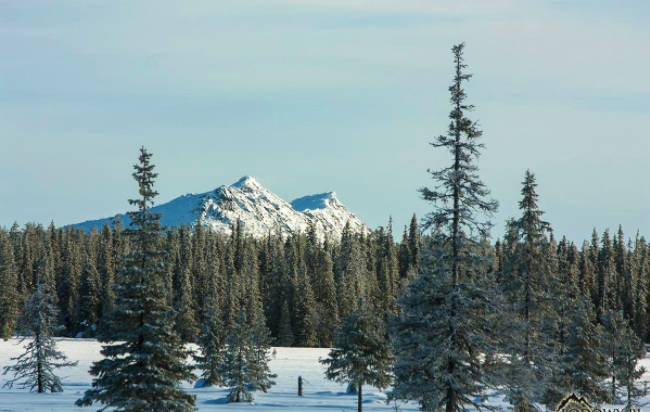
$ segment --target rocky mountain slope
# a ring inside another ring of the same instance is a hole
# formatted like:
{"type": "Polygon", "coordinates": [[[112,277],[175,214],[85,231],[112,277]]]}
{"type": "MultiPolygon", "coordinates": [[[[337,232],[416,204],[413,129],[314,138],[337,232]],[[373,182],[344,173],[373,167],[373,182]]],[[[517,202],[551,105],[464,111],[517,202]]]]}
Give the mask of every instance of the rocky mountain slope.
{"type": "MultiPolygon", "coordinates": [[[[219,232],[230,233],[231,225],[239,220],[243,222],[245,232],[256,237],[262,237],[271,231],[285,233],[306,232],[310,222],[314,224],[320,238],[328,237],[338,239],[347,221],[353,231],[368,231],[367,227],[338,200],[335,192],[322,193],[299,198],[289,203],[262,186],[253,177],[245,176],[234,184],[221,186],[212,191],[200,194],[188,194],[152,208],[153,212],[162,214],[161,224],[168,227],[175,227],[184,224],[194,226],[198,221],[207,228],[219,232]]],[[[107,222],[112,225],[117,217],[82,222],[72,225],[89,231],[95,226],[99,230],[107,222]]],[[[130,221],[127,215],[123,214],[117,216],[127,225],[130,221]]]]}

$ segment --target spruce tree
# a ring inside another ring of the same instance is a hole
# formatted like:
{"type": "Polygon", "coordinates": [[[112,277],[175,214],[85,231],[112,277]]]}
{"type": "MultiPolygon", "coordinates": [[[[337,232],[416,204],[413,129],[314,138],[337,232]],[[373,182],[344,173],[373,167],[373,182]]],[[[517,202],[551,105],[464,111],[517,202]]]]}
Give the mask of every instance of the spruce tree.
{"type": "Polygon", "coordinates": [[[256,313],[255,319],[251,319],[252,351],[253,356],[251,364],[251,369],[253,381],[250,387],[256,390],[260,390],[265,393],[277,383],[273,380],[278,376],[270,372],[269,363],[270,362],[271,344],[272,339],[268,328],[264,314],[261,310],[256,313]]]}
{"type": "Polygon", "coordinates": [[[254,328],[249,327],[246,309],[242,308],[239,313],[237,321],[231,328],[231,332],[226,340],[227,344],[221,371],[224,385],[231,388],[228,397],[229,402],[252,402],[254,398],[252,391],[261,390],[266,393],[275,382],[271,380],[275,377],[268,369],[268,343],[259,341],[262,326],[257,319],[254,328]]]}
{"type": "Polygon", "coordinates": [[[596,307],[597,315],[600,317],[610,310],[615,310],[618,306],[618,293],[616,285],[616,270],[615,251],[610,237],[609,230],[606,230],[603,235],[601,248],[598,255],[598,281],[596,307]]]}
{"type": "Polygon", "coordinates": [[[608,390],[608,403],[619,404],[621,400],[619,396],[620,394],[619,386],[620,384],[617,380],[618,370],[620,363],[619,355],[618,351],[620,346],[619,339],[627,332],[628,326],[622,311],[609,310],[601,316],[601,320],[603,332],[603,336],[601,349],[608,360],[608,368],[609,382],[607,386],[608,390]]]}
{"type": "Polygon", "coordinates": [[[333,264],[328,243],[326,242],[322,250],[319,251],[317,265],[317,281],[321,285],[318,289],[319,294],[316,314],[318,321],[316,329],[319,347],[331,347],[334,337],[334,331],[339,325],[339,320],[338,305],[333,270],[333,264]]]}
{"type": "Polygon", "coordinates": [[[14,377],[3,386],[11,388],[17,383],[24,389],[29,388],[30,392],[35,391],[39,393],[63,391],[60,379],[55,373],[56,369],[67,367],[76,366],[77,362],[69,362],[64,354],[57,350],[54,336],[61,328],[58,322],[59,313],[56,307],[56,296],[51,286],[53,278],[50,256],[46,254],[39,264],[36,289],[29,299],[19,323],[19,333],[24,336],[20,343],[31,337],[29,342],[25,347],[25,353],[10,360],[15,360],[17,364],[4,367],[4,374],[12,372],[14,377]]]}
{"type": "Polygon", "coordinates": [[[221,316],[218,305],[215,298],[211,298],[208,302],[208,307],[206,310],[206,314],[197,342],[201,353],[193,355],[197,368],[201,370],[201,387],[216,386],[220,386],[222,382],[221,375],[219,369],[224,360],[225,342],[225,328],[221,316]]]}
{"type": "Polygon", "coordinates": [[[385,336],[385,327],[382,319],[374,313],[368,305],[361,302],[359,308],[343,319],[341,328],[337,332],[337,337],[333,348],[329,353],[329,358],[319,361],[328,367],[325,373],[327,379],[353,386],[357,390],[358,400],[357,404],[358,412],[362,412],[363,386],[367,385],[382,389],[388,388],[392,381],[390,369],[393,360],[391,347],[385,336]]]}
{"type": "Polygon", "coordinates": [[[408,244],[411,257],[410,263],[414,271],[419,273],[419,266],[421,255],[421,241],[420,230],[418,224],[417,218],[414,213],[409,224],[408,244]]]}
{"type": "Polygon", "coordinates": [[[648,248],[644,238],[640,237],[635,245],[635,258],[638,262],[637,295],[635,302],[635,312],[634,327],[636,334],[642,342],[647,342],[648,336],[648,282],[650,278],[650,274],[648,266],[648,248]]]}
{"type": "Polygon", "coordinates": [[[316,304],[312,290],[308,274],[306,273],[306,264],[303,262],[301,266],[301,270],[299,274],[295,310],[295,317],[296,321],[295,328],[295,337],[297,345],[303,347],[313,347],[318,345],[316,330],[314,323],[316,304]]]}
{"type": "Polygon", "coordinates": [[[107,222],[102,228],[100,238],[100,248],[98,262],[98,271],[100,271],[102,291],[101,302],[102,306],[101,311],[102,315],[109,313],[114,309],[115,295],[113,290],[113,286],[115,282],[115,253],[113,245],[113,234],[107,222]]]}
{"type": "Polygon", "coordinates": [[[194,309],[192,288],[191,279],[191,273],[189,269],[183,269],[179,292],[179,297],[176,308],[176,329],[184,342],[194,342],[198,331],[194,309]]]}
{"type": "Polygon", "coordinates": [[[524,181],[522,192],[523,199],[518,203],[523,214],[521,218],[511,222],[512,228],[518,239],[513,251],[506,260],[500,282],[500,286],[514,316],[508,324],[508,339],[504,339],[504,351],[509,357],[508,368],[507,395],[515,410],[521,412],[538,410],[533,401],[542,398],[542,394],[548,390],[548,381],[557,365],[553,340],[556,326],[555,306],[550,293],[554,278],[546,251],[548,240],[545,235],[550,231],[550,225],[542,220],[543,212],[538,207],[537,185],[534,174],[527,170],[524,181]]]}
{"type": "Polygon", "coordinates": [[[101,307],[101,299],[102,295],[100,274],[95,267],[92,257],[87,255],[81,279],[80,294],[80,306],[79,315],[81,320],[81,324],[87,326],[83,332],[84,338],[93,337],[100,319],[101,307]]]}
{"type": "Polygon", "coordinates": [[[122,260],[116,288],[116,309],[108,315],[109,333],[100,335],[99,339],[104,345],[100,353],[105,357],[91,366],[90,374],[96,377],[92,383],[92,389],[86,391],[85,396],[75,403],[79,406],[89,406],[96,402],[118,411],[156,411],[185,412],[194,410],[195,397],[186,393],[178,386],[181,381],[193,380],[192,368],[184,363],[189,353],[174,330],[174,312],[168,304],[164,282],[165,270],[160,215],[150,212],[157,193],[153,187],[156,176],[150,153],[141,147],[139,161],[134,167],[133,177],[138,182],[140,198],[128,201],[138,209],[129,213],[131,224],[123,233],[129,239],[130,251],[122,260]]]}
{"type": "Polygon", "coordinates": [[[9,236],[4,229],[0,229],[0,339],[8,340],[12,336],[20,313],[19,306],[20,302],[18,293],[18,276],[12,247],[9,236]]]}
{"type": "Polygon", "coordinates": [[[608,376],[607,359],[601,346],[602,334],[602,328],[596,321],[593,308],[587,297],[581,296],[574,300],[570,314],[568,315],[569,333],[566,346],[560,355],[560,362],[563,370],[555,378],[557,387],[564,387],[564,389],[554,394],[550,393],[546,395],[546,403],[552,405],[557,403],[569,392],[579,393],[594,403],[601,403],[608,400],[608,392],[603,386],[603,380],[608,376]]]}
{"type": "Polygon", "coordinates": [[[438,207],[425,218],[425,226],[436,229],[436,257],[428,261],[429,265],[411,285],[400,301],[400,318],[394,323],[396,362],[395,368],[396,384],[392,395],[397,399],[418,400],[422,411],[437,411],[444,408],[446,412],[464,411],[468,406],[485,407],[474,399],[496,383],[496,375],[491,369],[498,361],[493,340],[498,333],[492,329],[497,305],[493,279],[488,273],[491,261],[482,252],[491,224],[480,219],[479,213],[490,216],[497,210],[497,201],[488,199],[489,191],[479,178],[476,162],[483,147],[479,140],[482,134],[476,123],[465,116],[474,107],[467,104],[463,83],[472,77],[464,72],[465,66],[463,57],[464,43],[453,47],[455,78],[450,88],[452,108],[448,133],[437,138],[431,146],[448,150],[452,158],[451,165],[430,173],[436,184],[434,189],[424,188],[420,190],[423,199],[438,207]]]}
{"type": "Polygon", "coordinates": [[[288,304],[285,300],[282,304],[282,308],[279,326],[278,336],[276,340],[276,345],[283,347],[289,347],[293,346],[294,342],[293,329],[291,323],[291,316],[288,304]]]}
{"type": "Polygon", "coordinates": [[[66,242],[64,246],[61,281],[58,284],[58,297],[61,308],[61,314],[65,329],[69,335],[73,335],[81,329],[79,317],[79,305],[80,279],[83,266],[81,256],[79,245],[74,240],[72,234],[73,229],[68,228],[66,231],[66,242]]]}
{"type": "Polygon", "coordinates": [[[616,376],[622,391],[622,395],[625,399],[625,409],[629,411],[635,408],[639,408],[648,404],[641,400],[648,394],[647,381],[640,381],[646,371],[645,367],[639,367],[639,361],[646,356],[646,352],[645,347],[641,341],[631,329],[627,328],[624,334],[619,337],[619,343],[616,349],[616,356],[618,360],[616,371],[616,376]]]}
{"type": "Polygon", "coordinates": [[[411,267],[411,253],[409,245],[409,241],[407,233],[407,229],[405,225],[403,233],[402,239],[399,245],[398,259],[400,279],[403,280],[408,278],[411,267]]]}

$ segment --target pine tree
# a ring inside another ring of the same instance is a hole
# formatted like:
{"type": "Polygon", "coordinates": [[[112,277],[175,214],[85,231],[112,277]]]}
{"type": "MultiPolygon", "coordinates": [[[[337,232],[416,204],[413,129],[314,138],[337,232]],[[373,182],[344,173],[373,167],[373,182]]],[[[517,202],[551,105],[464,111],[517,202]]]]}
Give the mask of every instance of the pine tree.
{"type": "Polygon", "coordinates": [[[640,408],[648,403],[642,403],[642,399],[648,394],[647,381],[638,382],[646,371],[644,367],[638,367],[639,360],[646,356],[646,351],[644,346],[640,339],[635,335],[633,331],[627,328],[624,334],[619,337],[619,344],[616,350],[616,357],[618,360],[616,375],[624,396],[625,396],[625,409],[629,411],[635,408],[640,408]]]}
{"type": "Polygon", "coordinates": [[[571,312],[568,317],[569,323],[569,333],[566,346],[560,355],[562,372],[556,376],[556,386],[566,388],[560,392],[553,394],[547,394],[546,404],[556,404],[569,392],[579,393],[591,401],[597,403],[605,402],[608,398],[608,392],[603,388],[602,381],[608,376],[607,359],[604,355],[600,342],[602,338],[602,329],[596,321],[592,306],[587,297],[581,296],[574,300],[571,312]]]}
{"type": "MultiPolygon", "coordinates": [[[[251,392],[257,390],[267,391],[271,386],[275,384],[272,380],[275,376],[268,371],[268,353],[260,357],[262,349],[267,353],[267,342],[255,342],[260,335],[260,329],[252,328],[248,325],[247,312],[243,307],[239,313],[237,322],[232,326],[230,335],[226,338],[227,346],[221,370],[224,385],[231,388],[228,398],[229,402],[252,402],[254,398],[251,392]]],[[[256,322],[257,328],[262,327],[256,322]]]]}
{"type": "Polygon", "coordinates": [[[276,344],[282,347],[288,347],[293,346],[294,342],[293,329],[291,323],[291,316],[288,304],[285,300],[282,305],[282,309],[281,314],[278,335],[276,342],[276,344]]]}
{"type": "Polygon", "coordinates": [[[100,238],[100,249],[98,261],[98,268],[101,278],[102,293],[101,300],[102,307],[101,310],[102,315],[109,313],[114,310],[115,296],[113,289],[115,281],[115,253],[113,245],[113,234],[107,222],[102,228],[100,238]]]}
{"type": "Polygon", "coordinates": [[[93,337],[100,319],[101,307],[101,299],[102,295],[100,274],[95,267],[92,257],[87,255],[85,265],[81,276],[80,299],[80,306],[79,315],[83,325],[86,325],[86,329],[84,332],[84,337],[93,337]]]}
{"type": "Polygon", "coordinates": [[[405,225],[401,241],[399,247],[398,258],[400,279],[404,280],[408,278],[411,267],[411,253],[409,245],[409,241],[407,233],[407,229],[405,225]]]}
{"type": "Polygon", "coordinates": [[[609,381],[608,388],[608,403],[619,404],[621,400],[619,396],[619,382],[617,382],[618,369],[621,361],[618,357],[618,352],[620,344],[619,339],[627,332],[628,326],[622,311],[609,310],[601,316],[601,320],[603,331],[603,343],[601,347],[608,362],[609,381]]]}
{"type": "Polygon", "coordinates": [[[634,322],[634,329],[641,342],[646,342],[648,338],[648,282],[650,275],[648,265],[648,248],[644,238],[640,237],[636,243],[635,248],[635,258],[638,262],[637,295],[635,302],[636,306],[635,310],[636,316],[634,322]]]}
{"type": "Polygon", "coordinates": [[[99,339],[104,345],[101,351],[104,358],[92,365],[90,372],[94,377],[91,390],[86,391],[85,396],[76,402],[77,406],[88,406],[98,402],[117,411],[156,411],[185,412],[194,410],[195,397],[187,394],[177,386],[181,381],[193,379],[192,368],[184,363],[189,354],[173,329],[174,311],[168,306],[164,280],[165,273],[160,215],[152,213],[150,209],[157,194],[152,186],[157,175],[153,172],[154,166],[150,161],[152,155],[142,148],[133,176],[139,185],[140,199],[128,201],[138,209],[129,213],[131,224],[123,233],[129,238],[130,253],[122,260],[116,288],[116,309],[108,315],[109,334],[101,334],[99,339]]]}
{"type": "Polygon", "coordinates": [[[200,355],[193,355],[197,368],[202,370],[201,379],[202,377],[201,387],[216,386],[220,386],[222,382],[219,369],[224,360],[225,340],[225,328],[221,316],[218,305],[215,298],[211,298],[209,302],[204,321],[199,335],[197,341],[200,351],[200,355]]]}
{"type": "Polygon", "coordinates": [[[260,390],[265,393],[277,383],[272,379],[276,379],[277,375],[270,372],[269,364],[270,360],[271,338],[270,331],[267,326],[265,317],[262,311],[258,311],[255,317],[252,321],[251,336],[252,334],[252,350],[253,358],[251,364],[251,369],[253,381],[250,387],[256,390],[260,390]]]}
{"type": "Polygon", "coordinates": [[[72,229],[68,228],[66,232],[67,236],[66,242],[64,246],[61,282],[58,285],[58,298],[62,309],[61,314],[65,329],[69,335],[73,335],[80,330],[79,311],[79,287],[82,268],[82,262],[79,245],[73,240],[72,229]]]}
{"type": "Polygon", "coordinates": [[[4,229],[0,229],[0,339],[8,340],[13,334],[20,311],[19,309],[18,280],[18,276],[12,248],[8,234],[4,229]]]}
{"type": "Polygon", "coordinates": [[[595,269],[590,258],[590,252],[589,245],[587,241],[585,241],[582,246],[582,251],[580,257],[580,264],[579,283],[580,291],[583,296],[592,297],[592,301],[593,299],[592,293],[594,289],[595,269]]]}
{"type": "Polygon", "coordinates": [[[13,371],[14,377],[6,383],[5,387],[11,388],[18,383],[23,388],[29,388],[30,392],[35,391],[39,393],[63,391],[60,379],[55,373],[56,369],[75,366],[78,362],[69,362],[64,354],[57,350],[53,335],[61,329],[58,325],[58,311],[56,307],[56,297],[50,284],[54,280],[51,271],[51,257],[47,255],[42,259],[38,270],[39,274],[36,289],[30,298],[25,308],[19,324],[19,331],[24,337],[20,343],[31,337],[30,341],[25,347],[25,353],[11,360],[15,360],[17,364],[4,367],[4,375],[13,371]]]}
{"type": "Polygon", "coordinates": [[[333,270],[333,264],[328,244],[326,243],[318,255],[317,270],[317,281],[320,283],[317,310],[318,323],[316,329],[319,347],[331,347],[334,337],[334,331],[339,325],[339,320],[338,305],[333,270]]]}
{"type": "Polygon", "coordinates": [[[337,332],[337,336],[334,347],[329,353],[329,358],[319,361],[328,367],[325,373],[327,379],[354,386],[358,396],[358,412],[362,412],[363,386],[367,385],[382,389],[387,388],[392,383],[392,376],[390,370],[392,359],[392,352],[388,341],[385,336],[386,331],[383,321],[367,305],[361,302],[359,308],[343,319],[341,328],[337,332]]]}
{"type": "Polygon", "coordinates": [[[515,317],[510,319],[508,339],[504,339],[504,352],[509,355],[508,370],[507,394],[516,411],[537,411],[533,399],[542,399],[542,394],[549,389],[547,379],[553,376],[553,369],[557,367],[553,339],[555,331],[555,307],[549,293],[552,285],[554,275],[547,257],[546,248],[547,240],[546,235],[550,230],[550,225],[542,219],[543,212],[538,207],[537,185],[534,174],[527,170],[523,184],[522,199],[519,204],[523,214],[521,218],[510,223],[518,239],[513,251],[506,260],[501,278],[500,285],[515,317]]]}
{"type": "Polygon", "coordinates": [[[420,231],[418,225],[417,218],[414,213],[410,222],[409,230],[408,239],[409,250],[411,254],[411,261],[410,259],[411,266],[415,272],[419,272],[419,266],[421,255],[421,244],[420,231]]]}
{"type": "Polygon", "coordinates": [[[190,277],[191,273],[189,269],[184,269],[182,276],[180,289],[178,292],[180,296],[176,308],[176,329],[184,342],[194,342],[198,331],[196,319],[193,304],[193,297],[191,281],[190,277]]]}
{"type": "Polygon", "coordinates": [[[599,318],[609,310],[613,310],[617,308],[618,296],[616,285],[616,266],[614,248],[609,234],[609,230],[605,230],[602,240],[602,246],[598,255],[598,282],[596,308],[599,318]]]}
{"type": "Polygon", "coordinates": [[[296,333],[294,335],[297,345],[303,347],[312,347],[317,346],[317,342],[316,328],[314,324],[314,311],[317,307],[310,283],[309,277],[306,271],[306,266],[304,261],[299,275],[295,309],[295,329],[296,333]]]}
{"type": "Polygon", "coordinates": [[[491,369],[498,361],[492,341],[497,333],[492,327],[497,303],[494,282],[489,272],[490,262],[483,251],[491,223],[479,220],[479,212],[490,216],[497,208],[497,202],[488,199],[489,191],[479,178],[476,162],[483,145],[478,141],[482,133],[475,123],[464,115],[474,107],[465,103],[466,95],[461,85],[472,76],[464,72],[465,65],[463,59],[464,43],[453,47],[455,78],[449,89],[453,108],[449,116],[451,120],[447,136],[439,136],[431,146],[449,150],[453,160],[452,164],[440,170],[430,172],[436,183],[435,189],[424,188],[420,190],[423,199],[438,207],[425,218],[426,227],[437,229],[435,266],[429,258],[429,268],[414,281],[400,301],[400,318],[394,323],[396,362],[395,368],[396,384],[392,395],[397,399],[418,400],[422,411],[437,411],[443,408],[448,412],[464,411],[468,406],[484,407],[473,399],[495,383],[496,376],[491,369]]]}

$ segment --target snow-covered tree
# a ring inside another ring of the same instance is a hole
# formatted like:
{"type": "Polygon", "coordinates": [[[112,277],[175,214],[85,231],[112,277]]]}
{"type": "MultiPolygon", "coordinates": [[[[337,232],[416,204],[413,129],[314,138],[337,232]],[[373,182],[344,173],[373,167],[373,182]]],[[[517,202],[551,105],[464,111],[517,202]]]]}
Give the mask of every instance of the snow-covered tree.
{"type": "Polygon", "coordinates": [[[385,326],[382,319],[369,308],[367,304],[361,302],[356,310],[342,320],[342,327],[338,329],[334,347],[329,353],[329,357],[320,361],[328,367],[325,373],[327,379],[352,386],[356,389],[358,397],[358,412],[362,412],[363,386],[367,385],[382,389],[386,388],[392,383],[392,376],[390,370],[393,358],[389,341],[386,337],[385,326]]]}
{"type": "Polygon", "coordinates": [[[92,389],[86,391],[85,396],[75,403],[79,406],[89,406],[96,402],[116,411],[156,411],[185,412],[194,411],[195,397],[186,393],[178,386],[180,382],[194,379],[191,366],[184,364],[190,352],[184,348],[180,339],[174,330],[174,312],[168,304],[164,279],[166,272],[163,258],[161,216],[150,211],[157,193],[153,187],[156,174],[150,160],[152,155],[142,148],[132,177],[138,182],[140,198],[128,201],[138,209],[129,213],[131,224],[124,232],[130,242],[130,253],[123,258],[115,289],[116,295],[115,310],[108,315],[107,321],[109,333],[100,335],[99,340],[105,344],[100,352],[105,358],[91,365],[90,374],[96,377],[92,383],[92,389]]]}
{"type": "Polygon", "coordinates": [[[619,337],[619,343],[616,352],[617,363],[616,374],[625,402],[625,409],[629,411],[636,408],[647,405],[641,400],[648,394],[647,381],[640,381],[646,371],[644,367],[638,366],[639,360],[644,358],[646,355],[645,347],[641,341],[631,329],[627,328],[623,335],[619,337]]]}
{"type": "Polygon", "coordinates": [[[439,137],[432,143],[432,147],[446,149],[451,155],[451,165],[429,172],[436,183],[434,189],[424,188],[420,190],[423,199],[436,206],[436,210],[425,216],[425,227],[435,229],[435,254],[421,268],[421,273],[400,300],[400,317],[393,325],[396,353],[394,398],[419,401],[422,411],[436,411],[444,409],[448,412],[464,411],[470,406],[490,408],[475,400],[489,387],[495,385],[497,375],[492,370],[498,362],[494,340],[500,335],[493,326],[497,305],[493,278],[489,274],[490,260],[484,250],[491,225],[481,214],[488,218],[497,210],[498,202],[489,199],[489,191],[479,178],[477,160],[483,147],[479,140],[482,134],[475,122],[466,117],[465,113],[472,110],[473,106],[467,104],[463,83],[472,77],[464,72],[465,66],[463,57],[464,43],[452,48],[455,66],[455,78],[450,88],[452,108],[448,133],[439,137]]]}
{"type": "Polygon", "coordinates": [[[550,230],[550,225],[542,219],[543,212],[538,208],[537,186],[534,174],[527,170],[523,184],[522,199],[519,204],[522,214],[521,218],[510,222],[510,236],[517,236],[511,252],[506,254],[503,271],[500,275],[500,288],[507,302],[509,312],[514,316],[508,318],[507,327],[507,339],[502,340],[504,353],[508,355],[506,393],[515,411],[523,412],[539,410],[534,402],[541,399],[544,392],[548,390],[549,380],[558,364],[554,343],[556,324],[556,307],[551,293],[555,275],[552,270],[547,251],[548,240],[546,236],[550,230]]]}
{"type": "Polygon", "coordinates": [[[608,403],[621,404],[620,390],[621,382],[617,382],[618,373],[622,360],[619,356],[622,344],[621,340],[628,332],[629,327],[628,322],[625,318],[623,311],[617,311],[609,310],[601,316],[603,335],[601,347],[607,360],[609,380],[608,387],[608,403]]]}
{"type": "Polygon", "coordinates": [[[601,346],[602,336],[602,330],[596,319],[593,306],[588,297],[580,296],[574,300],[569,314],[567,314],[568,328],[567,343],[560,354],[560,359],[562,371],[554,377],[555,383],[554,387],[565,388],[561,391],[550,392],[545,395],[545,403],[551,405],[556,404],[569,392],[579,393],[595,403],[600,403],[608,400],[608,391],[604,388],[603,381],[608,376],[607,359],[601,346]]]}
{"type": "Polygon", "coordinates": [[[201,370],[202,387],[213,386],[220,386],[222,382],[221,375],[219,369],[224,360],[225,340],[225,327],[221,318],[221,314],[217,303],[214,298],[209,300],[204,321],[197,339],[197,342],[201,353],[192,355],[197,364],[197,368],[201,370]]]}
{"type": "Polygon", "coordinates": [[[11,359],[16,364],[4,367],[4,374],[13,373],[13,378],[4,385],[10,388],[17,384],[24,388],[41,393],[48,392],[59,392],[63,390],[60,379],[55,373],[56,369],[75,366],[78,362],[69,362],[64,354],[57,350],[54,334],[62,329],[58,324],[59,313],[56,307],[56,296],[50,285],[51,280],[51,274],[44,273],[50,264],[50,257],[46,255],[40,265],[38,277],[43,280],[38,281],[36,289],[29,299],[18,326],[18,332],[24,336],[21,343],[30,338],[29,342],[25,347],[25,352],[19,356],[11,359]]]}
{"type": "Polygon", "coordinates": [[[239,313],[237,322],[231,326],[231,331],[226,340],[227,345],[221,370],[223,385],[231,388],[228,398],[229,402],[252,402],[254,398],[252,391],[260,390],[267,392],[275,383],[272,379],[276,377],[268,370],[268,342],[258,342],[260,338],[260,330],[248,324],[246,311],[243,307],[239,313]]]}
{"type": "Polygon", "coordinates": [[[413,214],[410,223],[409,228],[408,241],[409,245],[409,249],[411,256],[411,266],[416,273],[419,269],[419,265],[421,257],[421,238],[420,231],[416,214],[413,214]]]}
{"type": "Polygon", "coordinates": [[[253,379],[252,388],[263,391],[265,393],[276,384],[274,380],[278,375],[270,373],[269,365],[271,350],[271,337],[270,332],[266,324],[266,320],[263,312],[259,309],[252,320],[251,318],[252,352],[253,356],[251,364],[251,368],[253,379]]]}

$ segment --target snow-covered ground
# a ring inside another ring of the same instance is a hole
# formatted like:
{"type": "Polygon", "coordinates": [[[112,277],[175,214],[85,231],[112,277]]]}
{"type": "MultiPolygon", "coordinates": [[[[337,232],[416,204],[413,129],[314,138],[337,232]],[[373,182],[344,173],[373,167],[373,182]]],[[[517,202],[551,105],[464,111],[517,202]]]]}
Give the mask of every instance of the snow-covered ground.
{"type": "MultiPolygon", "coordinates": [[[[356,395],[346,395],[344,386],[325,380],[323,373],[325,369],[318,361],[320,357],[327,357],[328,349],[275,348],[275,355],[270,365],[272,372],[277,374],[276,385],[266,394],[257,392],[254,404],[226,404],[225,400],[228,390],[224,388],[209,388],[193,389],[193,383],[185,383],[184,387],[191,393],[197,395],[197,406],[200,411],[246,411],[257,410],[261,412],[288,411],[356,411],[356,395]],[[297,396],[297,381],[299,375],[305,379],[303,398],[297,396]]],[[[27,390],[1,388],[0,393],[0,412],[17,411],[94,411],[100,409],[99,405],[84,409],[74,406],[74,401],[82,396],[83,392],[90,388],[91,376],[87,373],[91,363],[99,359],[100,344],[94,340],[74,339],[60,339],[57,346],[73,361],[79,361],[78,366],[60,370],[64,388],[64,393],[44,394],[31,393],[27,390]]],[[[364,411],[391,411],[393,407],[385,404],[386,394],[373,388],[364,388],[364,411]]],[[[0,340],[0,369],[11,363],[9,359],[22,353],[22,346],[16,338],[6,342],[0,340]]],[[[402,405],[401,411],[417,411],[416,405],[402,405]]],[[[0,387],[9,379],[8,375],[0,376],[0,387]]]]}
{"type": "MultiPolygon", "coordinates": [[[[193,389],[193,383],[185,383],[184,387],[191,393],[197,395],[197,406],[200,411],[248,411],[257,410],[261,412],[289,411],[322,412],[356,411],[356,395],[346,395],[344,386],[324,379],[323,373],[325,369],[317,360],[327,356],[328,349],[274,348],[275,354],[270,365],[272,372],[278,374],[277,383],[267,394],[256,393],[254,403],[229,404],[224,401],[228,391],[224,388],[209,388],[193,389]],[[305,378],[304,397],[297,397],[297,376],[305,378]]],[[[99,405],[82,409],[74,406],[74,402],[90,387],[91,377],[87,372],[92,362],[99,359],[100,344],[94,340],[74,339],[60,339],[57,346],[73,361],[80,361],[76,367],[65,369],[59,373],[63,378],[64,393],[42,394],[31,393],[27,390],[0,388],[0,412],[55,411],[92,411],[100,409],[99,405]]],[[[386,404],[386,396],[384,392],[371,388],[364,388],[364,411],[393,411],[395,406],[386,404]]],[[[9,359],[22,353],[22,346],[16,338],[6,342],[0,340],[0,369],[11,363],[9,359]]],[[[400,403],[399,410],[405,412],[418,410],[417,405],[400,403]]],[[[650,370],[650,356],[641,361],[646,370],[650,370]]],[[[8,380],[9,376],[0,376],[0,387],[8,380]]],[[[650,381],[650,372],[646,372],[644,379],[650,381]]],[[[650,411],[650,407],[645,406],[641,411],[650,411]]],[[[496,399],[489,400],[505,406],[496,399]]]]}

